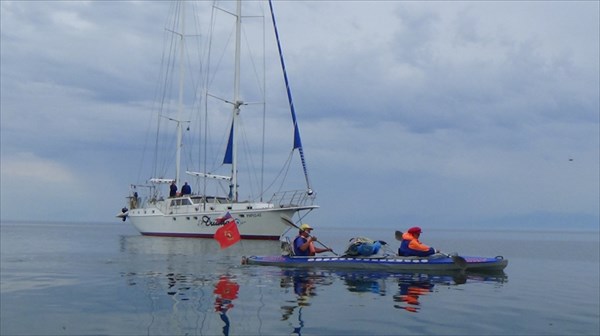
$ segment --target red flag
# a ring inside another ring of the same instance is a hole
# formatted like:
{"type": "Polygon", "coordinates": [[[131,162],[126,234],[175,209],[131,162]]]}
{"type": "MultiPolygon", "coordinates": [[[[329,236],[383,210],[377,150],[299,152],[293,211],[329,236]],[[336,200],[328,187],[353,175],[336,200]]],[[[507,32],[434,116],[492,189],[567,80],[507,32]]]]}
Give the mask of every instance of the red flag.
{"type": "Polygon", "coordinates": [[[241,240],[241,238],[235,220],[232,220],[215,231],[214,238],[220,243],[221,249],[225,249],[241,240]]]}

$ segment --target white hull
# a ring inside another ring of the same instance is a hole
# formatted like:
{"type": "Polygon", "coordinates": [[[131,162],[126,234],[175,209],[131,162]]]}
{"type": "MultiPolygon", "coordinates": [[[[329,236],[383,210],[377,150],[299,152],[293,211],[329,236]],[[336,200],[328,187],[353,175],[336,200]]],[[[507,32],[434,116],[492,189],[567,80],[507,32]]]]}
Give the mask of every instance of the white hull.
{"type": "Polygon", "coordinates": [[[309,211],[318,207],[313,205],[298,206],[290,205],[285,206],[262,202],[258,203],[232,203],[224,204],[194,203],[193,198],[179,197],[151,203],[144,207],[131,209],[125,215],[142,235],[157,236],[182,237],[213,238],[216,230],[223,225],[218,223],[217,218],[222,217],[228,212],[235,220],[242,239],[277,240],[288,230],[293,227],[283,218],[292,218],[298,211],[309,211]]]}

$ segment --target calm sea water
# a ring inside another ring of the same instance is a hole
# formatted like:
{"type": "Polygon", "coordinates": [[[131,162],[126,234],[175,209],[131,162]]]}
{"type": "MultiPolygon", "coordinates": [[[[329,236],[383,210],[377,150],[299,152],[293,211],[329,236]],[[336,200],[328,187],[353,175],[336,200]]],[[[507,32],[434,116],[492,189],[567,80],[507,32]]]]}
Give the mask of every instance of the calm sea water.
{"type": "MultiPolygon", "coordinates": [[[[421,240],[447,252],[457,251],[464,255],[504,256],[510,263],[504,274],[462,278],[444,275],[337,272],[322,270],[287,270],[275,267],[241,265],[241,256],[279,253],[279,242],[243,241],[222,251],[215,240],[208,239],[157,238],[141,236],[126,223],[95,224],[19,223],[1,223],[0,312],[0,335],[363,335],[598,335],[600,331],[600,238],[598,232],[562,232],[454,231],[426,230],[421,240]]],[[[316,228],[321,241],[341,253],[354,235],[386,240],[393,249],[398,248],[391,229],[370,228],[362,232],[330,228],[316,228]]]]}

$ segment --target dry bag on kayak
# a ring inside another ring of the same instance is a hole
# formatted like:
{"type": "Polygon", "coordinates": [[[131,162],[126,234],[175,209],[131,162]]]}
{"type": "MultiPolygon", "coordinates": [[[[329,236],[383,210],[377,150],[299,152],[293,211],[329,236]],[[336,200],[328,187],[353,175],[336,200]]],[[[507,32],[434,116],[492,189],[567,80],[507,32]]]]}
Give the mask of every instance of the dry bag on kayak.
{"type": "Polygon", "coordinates": [[[344,254],[348,256],[370,256],[378,253],[382,245],[381,241],[375,241],[371,239],[363,237],[357,237],[351,239],[348,247],[344,254]]]}

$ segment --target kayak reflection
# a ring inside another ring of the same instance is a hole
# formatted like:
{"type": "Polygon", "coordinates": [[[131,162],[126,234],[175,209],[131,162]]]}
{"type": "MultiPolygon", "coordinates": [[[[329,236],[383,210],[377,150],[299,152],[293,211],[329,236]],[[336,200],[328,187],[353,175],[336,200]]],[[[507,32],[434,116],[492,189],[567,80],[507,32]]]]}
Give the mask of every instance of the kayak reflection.
{"type": "Polygon", "coordinates": [[[391,275],[387,273],[355,272],[346,272],[342,273],[338,273],[338,275],[344,282],[348,291],[356,293],[370,293],[377,294],[382,296],[386,296],[386,279],[391,275]]]}
{"type": "Polygon", "coordinates": [[[342,281],[347,291],[356,294],[372,294],[381,297],[391,296],[393,308],[415,313],[422,308],[421,298],[425,295],[433,295],[435,285],[452,286],[463,286],[468,284],[485,282],[502,284],[508,281],[505,272],[479,274],[471,273],[397,273],[362,271],[331,271],[295,269],[291,270],[281,270],[281,288],[293,288],[296,299],[293,305],[282,306],[282,320],[288,320],[293,315],[295,310],[299,308],[298,315],[299,328],[294,329],[294,333],[299,334],[304,322],[301,318],[301,309],[310,306],[310,299],[316,296],[319,291],[320,287],[331,285],[338,281],[342,281]]]}
{"type": "Polygon", "coordinates": [[[295,301],[287,301],[293,303],[290,305],[285,305],[281,307],[282,311],[282,321],[288,321],[297,309],[298,321],[298,326],[294,327],[291,333],[294,334],[301,335],[301,331],[304,326],[304,321],[302,317],[302,309],[311,305],[309,299],[317,295],[316,290],[317,286],[327,286],[333,284],[334,280],[331,275],[305,270],[284,270],[281,275],[280,287],[284,289],[292,289],[295,296],[295,301]]]}
{"type": "MultiPolygon", "coordinates": [[[[419,298],[424,295],[431,293],[436,283],[452,284],[450,280],[442,278],[435,281],[429,277],[424,277],[420,274],[412,275],[406,273],[405,277],[398,278],[398,293],[393,296],[393,300],[398,304],[394,304],[394,308],[407,310],[406,311],[415,313],[419,311],[420,307],[420,303],[419,298]]],[[[462,277],[457,282],[454,277],[453,280],[455,284],[461,284],[466,283],[462,277]]]]}

